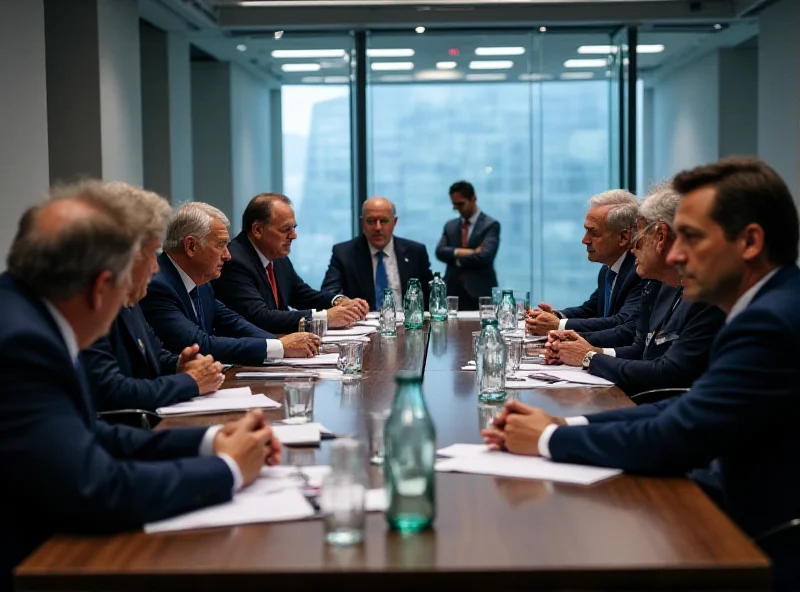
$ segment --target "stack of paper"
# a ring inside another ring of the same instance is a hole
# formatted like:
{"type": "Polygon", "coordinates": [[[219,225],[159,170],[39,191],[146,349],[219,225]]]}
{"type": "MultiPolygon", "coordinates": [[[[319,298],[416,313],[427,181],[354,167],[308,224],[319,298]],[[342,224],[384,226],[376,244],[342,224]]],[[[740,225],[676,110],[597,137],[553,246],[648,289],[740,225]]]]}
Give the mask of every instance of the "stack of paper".
{"type": "Polygon", "coordinates": [[[310,372],[282,372],[278,371],[274,372],[257,372],[239,372],[235,377],[236,379],[247,380],[270,381],[282,381],[288,378],[316,378],[318,374],[310,372]]]}
{"type": "Polygon", "coordinates": [[[348,341],[356,341],[369,342],[370,338],[365,335],[355,336],[329,334],[321,338],[321,341],[323,344],[328,343],[338,343],[348,341]]]}
{"type": "Polygon", "coordinates": [[[282,444],[289,445],[318,445],[321,439],[321,434],[320,425],[316,423],[305,423],[307,424],[272,425],[273,432],[279,439],[282,444]]]}
{"type": "Polygon", "coordinates": [[[368,315],[367,319],[356,322],[356,326],[365,326],[379,328],[380,326],[379,313],[374,313],[374,314],[378,315],[376,318],[372,318],[368,315]]]}
{"type": "Polygon", "coordinates": [[[253,395],[249,387],[231,389],[224,389],[208,395],[196,397],[191,400],[166,407],[156,408],[156,413],[162,416],[203,414],[238,411],[245,411],[252,408],[279,408],[280,404],[268,398],[262,394],[253,395]]]}
{"type": "Polygon", "coordinates": [[[336,366],[339,357],[339,353],[331,353],[329,354],[322,354],[309,358],[285,358],[268,360],[265,365],[277,365],[300,366],[306,367],[325,366],[336,366]]]}
{"type": "Polygon", "coordinates": [[[356,325],[347,329],[328,329],[326,336],[342,337],[365,336],[377,332],[377,327],[373,326],[368,326],[356,325]]]}
{"type": "Polygon", "coordinates": [[[515,455],[507,452],[491,451],[487,446],[479,445],[458,444],[436,451],[441,456],[447,456],[451,458],[437,461],[435,467],[437,471],[448,472],[457,472],[534,479],[586,485],[590,485],[620,474],[621,470],[555,462],[541,457],[515,455]]]}
{"type": "Polygon", "coordinates": [[[470,320],[480,320],[480,311],[458,311],[457,315],[457,319],[470,320]]]}

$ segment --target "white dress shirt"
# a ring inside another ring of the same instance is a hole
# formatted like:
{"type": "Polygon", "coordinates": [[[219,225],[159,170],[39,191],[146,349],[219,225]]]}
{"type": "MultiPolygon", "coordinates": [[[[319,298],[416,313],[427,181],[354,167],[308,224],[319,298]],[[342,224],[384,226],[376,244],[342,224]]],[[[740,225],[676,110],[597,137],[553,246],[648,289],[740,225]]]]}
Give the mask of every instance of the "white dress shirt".
{"type": "MultiPolygon", "coordinates": [[[[760,289],[778,272],[780,268],[776,268],[767,274],[760,280],[739,297],[726,318],[727,323],[747,308],[760,289]]],[[[539,439],[538,447],[541,456],[551,458],[549,447],[549,441],[558,426],[551,424],[544,429],[539,439]]],[[[581,425],[588,425],[589,421],[584,415],[565,418],[565,422],[570,426],[581,425]]]]}
{"type": "MultiPolygon", "coordinates": [[[[284,357],[284,349],[282,343],[277,339],[266,339],[266,359],[280,359],[284,357]]],[[[188,295],[196,287],[196,283],[190,278],[172,258],[168,256],[169,260],[174,266],[178,272],[188,295]]],[[[190,302],[195,315],[197,315],[193,299],[190,296],[190,302]]]]}
{"type": "MultiPolygon", "coordinates": [[[[467,219],[469,223],[467,236],[469,241],[473,232],[476,222],[480,214],[480,209],[476,207],[475,211],[472,216],[467,219]]],[[[456,259],[455,265],[460,267],[460,259],[456,259]]],[[[464,219],[460,217],[461,224],[461,228],[463,228],[464,219]]],[[[464,248],[459,244],[458,248],[464,248]]],[[[459,232],[459,238],[461,235],[459,232]]]]}
{"type": "MultiPolygon", "coordinates": [[[[397,258],[394,247],[394,239],[392,237],[383,250],[384,254],[384,263],[389,285],[392,291],[396,306],[401,306],[402,300],[402,289],[397,258]]],[[[376,255],[380,249],[373,247],[370,243],[369,247],[371,255],[373,276],[373,282],[375,282],[378,259],[376,255]]],[[[376,307],[380,309],[381,302],[376,302],[376,307]]]]}
{"type": "MultiPolygon", "coordinates": [[[[70,356],[75,366],[78,360],[79,347],[75,333],[69,322],[53,304],[47,300],[42,300],[53,318],[66,345],[70,356]]],[[[214,452],[213,445],[216,434],[222,426],[216,425],[207,429],[202,439],[198,452],[198,456],[213,456],[214,452]]],[[[233,490],[234,492],[241,488],[243,481],[240,469],[235,461],[228,455],[223,453],[218,455],[228,466],[232,474],[234,483],[233,490]]]]}

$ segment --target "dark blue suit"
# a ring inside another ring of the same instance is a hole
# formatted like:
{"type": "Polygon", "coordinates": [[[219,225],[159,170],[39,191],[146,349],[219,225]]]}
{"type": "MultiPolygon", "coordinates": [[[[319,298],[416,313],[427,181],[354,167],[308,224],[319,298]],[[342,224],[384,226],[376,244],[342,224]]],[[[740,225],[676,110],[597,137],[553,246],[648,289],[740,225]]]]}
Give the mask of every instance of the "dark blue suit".
{"type": "Polygon", "coordinates": [[[612,381],[629,395],[653,389],[688,387],[707,370],[709,353],[714,338],[724,323],[725,315],[719,308],[700,303],[692,303],[681,299],[682,291],[677,288],[662,284],[653,303],[651,312],[640,317],[636,336],[633,344],[615,349],[616,356],[594,355],[589,368],[590,373],[612,381]]]}
{"type": "MultiPolygon", "coordinates": [[[[375,303],[375,286],[371,251],[366,237],[362,234],[356,238],[334,245],[330,262],[322,286],[323,290],[343,294],[350,298],[361,298],[368,302],[371,311],[379,309],[381,302],[375,303]]],[[[394,236],[393,241],[402,294],[405,295],[409,278],[419,278],[427,306],[430,288],[429,282],[433,279],[426,247],[420,243],[394,236]]],[[[396,303],[397,308],[403,303],[396,303]]]]}
{"type": "MultiPolygon", "coordinates": [[[[594,346],[606,348],[619,348],[632,345],[636,339],[637,331],[642,320],[648,321],[654,304],[658,296],[662,283],[657,280],[642,280],[639,314],[630,318],[621,325],[597,331],[582,332],[581,336],[594,346]]],[[[640,351],[638,355],[628,356],[621,356],[617,351],[617,357],[631,357],[635,359],[642,357],[640,351]]]]}
{"type": "Polygon", "coordinates": [[[10,586],[10,570],[55,532],[109,532],[136,528],[146,523],[230,499],[234,480],[226,463],[218,457],[197,457],[205,428],[148,431],[98,422],[84,376],[77,372],[58,327],[43,303],[6,274],[0,275],[0,368],[3,378],[0,388],[0,471],[4,478],[0,493],[0,546],[1,550],[0,587],[10,586]]]}
{"type": "Polygon", "coordinates": [[[123,307],[112,325],[108,336],[102,338],[81,353],[82,364],[87,374],[95,405],[98,411],[135,408],[151,410],[188,400],[199,395],[198,385],[192,377],[184,373],[176,373],[178,355],[166,350],[146,322],[140,307],[137,303],[132,307],[123,307]]]}
{"type": "MultiPolygon", "coordinates": [[[[436,258],[447,265],[444,280],[447,286],[448,295],[467,296],[477,306],[477,299],[482,296],[490,296],[492,287],[499,286],[494,268],[494,261],[499,248],[500,238],[500,223],[481,211],[478,216],[469,238],[467,248],[474,249],[482,245],[482,252],[456,259],[454,255],[454,250],[461,247],[461,242],[463,218],[452,219],[445,224],[442,236],[436,248],[436,258]]],[[[464,303],[460,303],[460,308],[465,309],[464,303]]]]}
{"type": "Polygon", "coordinates": [[[190,297],[175,266],[166,254],[162,253],[158,259],[160,271],[153,276],[146,295],[141,304],[146,320],[167,349],[177,351],[196,343],[200,345],[200,353],[213,356],[215,360],[224,363],[252,365],[262,365],[266,357],[266,339],[273,339],[273,335],[248,322],[217,300],[210,284],[205,284],[197,288],[200,294],[205,327],[210,328],[210,332],[203,331],[198,324],[190,297]]]}
{"type": "Polygon", "coordinates": [[[280,258],[272,261],[279,301],[276,303],[264,268],[254,246],[249,240],[246,233],[242,230],[229,245],[231,260],[225,263],[220,278],[211,282],[217,298],[231,309],[256,326],[275,333],[290,333],[298,330],[298,323],[301,318],[311,319],[311,309],[322,310],[330,308],[337,292],[318,291],[310,287],[297,275],[289,258],[280,258]]]}
{"type": "Polygon", "coordinates": [[[609,313],[605,316],[605,278],[610,268],[604,265],[598,275],[598,287],[582,305],[561,310],[561,314],[568,319],[565,328],[573,330],[580,333],[600,330],[622,325],[632,319],[637,319],[639,314],[642,283],[636,271],[635,256],[628,251],[619,271],[611,295],[609,313]]]}
{"type": "Polygon", "coordinates": [[[749,534],[753,536],[784,522],[800,516],[800,476],[797,459],[800,448],[800,364],[796,361],[800,347],[800,307],[796,304],[800,290],[800,270],[792,264],[781,269],[759,291],[749,306],[720,330],[711,348],[709,367],[686,394],[656,404],[590,415],[590,425],[557,428],[548,443],[553,460],[616,467],[632,473],[681,474],[695,468],[706,467],[714,459],[718,466],[725,510],[749,534]]]}

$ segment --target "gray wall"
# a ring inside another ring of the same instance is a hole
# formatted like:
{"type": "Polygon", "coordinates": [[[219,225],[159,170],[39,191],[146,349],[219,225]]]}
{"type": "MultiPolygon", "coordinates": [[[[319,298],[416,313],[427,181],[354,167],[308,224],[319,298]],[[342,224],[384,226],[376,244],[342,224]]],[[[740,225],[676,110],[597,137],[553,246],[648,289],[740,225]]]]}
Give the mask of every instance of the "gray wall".
{"type": "Polygon", "coordinates": [[[44,10],[42,0],[3,0],[0,4],[0,79],[2,86],[0,93],[0,194],[0,270],[4,269],[8,248],[16,230],[18,220],[24,210],[38,202],[40,196],[46,192],[49,182],[44,10]]]}
{"type": "Polygon", "coordinates": [[[192,102],[190,45],[185,35],[175,32],[169,32],[167,40],[167,51],[169,74],[169,102],[171,189],[167,194],[172,198],[173,203],[192,200],[194,194],[193,179],[192,132],[192,102]]]}
{"type": "Polygon", "coordinates": [[[140,22],[140,31],[142,117],[143,167],[143,181],[146,188],[168,198],[172,190],[170,122],[169,70],[167,33],[144,22],[140,22]]]}
{"type": "Polygon", "coordinates": [[[719,51],[718,63],[719,73],[719,156],[740,155],[756,155],[758,147],[758,48],[727,48],[719,51]]]}

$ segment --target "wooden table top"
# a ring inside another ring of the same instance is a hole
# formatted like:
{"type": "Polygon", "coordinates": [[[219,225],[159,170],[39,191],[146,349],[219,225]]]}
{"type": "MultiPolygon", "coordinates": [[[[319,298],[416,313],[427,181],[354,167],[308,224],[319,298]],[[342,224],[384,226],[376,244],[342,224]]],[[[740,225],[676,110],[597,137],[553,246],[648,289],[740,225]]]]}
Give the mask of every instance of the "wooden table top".
{"type": "MultiPolygon", "coordinates": [[[[688,479],[620,476],[589,487],[530,480],[437,473],[437,516],[432,531],[404,537],[388,530],[382,513],[368,515],[365,543],[351,548],[335,548],[324,544],[322,520],[272,524],[262,524],[153,535],[136,532],[100,537],[56,535],[16,569],[17,590],[115,590],[251,589],[329,585],[365,586],[397,581],[406,584],[452,584],[462,587],[577,589],[626,588],[669,589],[677,587],[766,589],[769,581],[769,562],[752,542],[688,479]]],[[[366,411],[389,407],[394,393],[393,375],[399,369],[424,368],[423,391],[437,430],[437,447],[459,442],[479,443],[476,374],[459,369],[470,356],[471,332],[478,329],[477,321],[449,320],[424,331],[406,333],[402,328],[395,339],[373,335],[366,353],[364,379],[355,385],[326,380],[317,382],[314,417],[337,434],[366,435],[366,411]]],[[[629,399],[617,388],[576,388],[515,391],[520,399],[558,415],[577,415],[632,405],[629,399]]],[[[326,464],[330,447],[325,440],[320,447],[287,448],[283,462],[305,465],[326,464]]],[[[235,418],[236,413],[165,419],[159,427],[210,425],[235,418]]],[[[250,386],[256,392],[282,402],[282,384],[235,380],[235,368],[224,386],[250,386]]],[[[372,467],[373,487],[382,484],[381,469],[372,467]]],[[[271,419],[282,419],[283,410],[270,410],[271,419]]]]}

